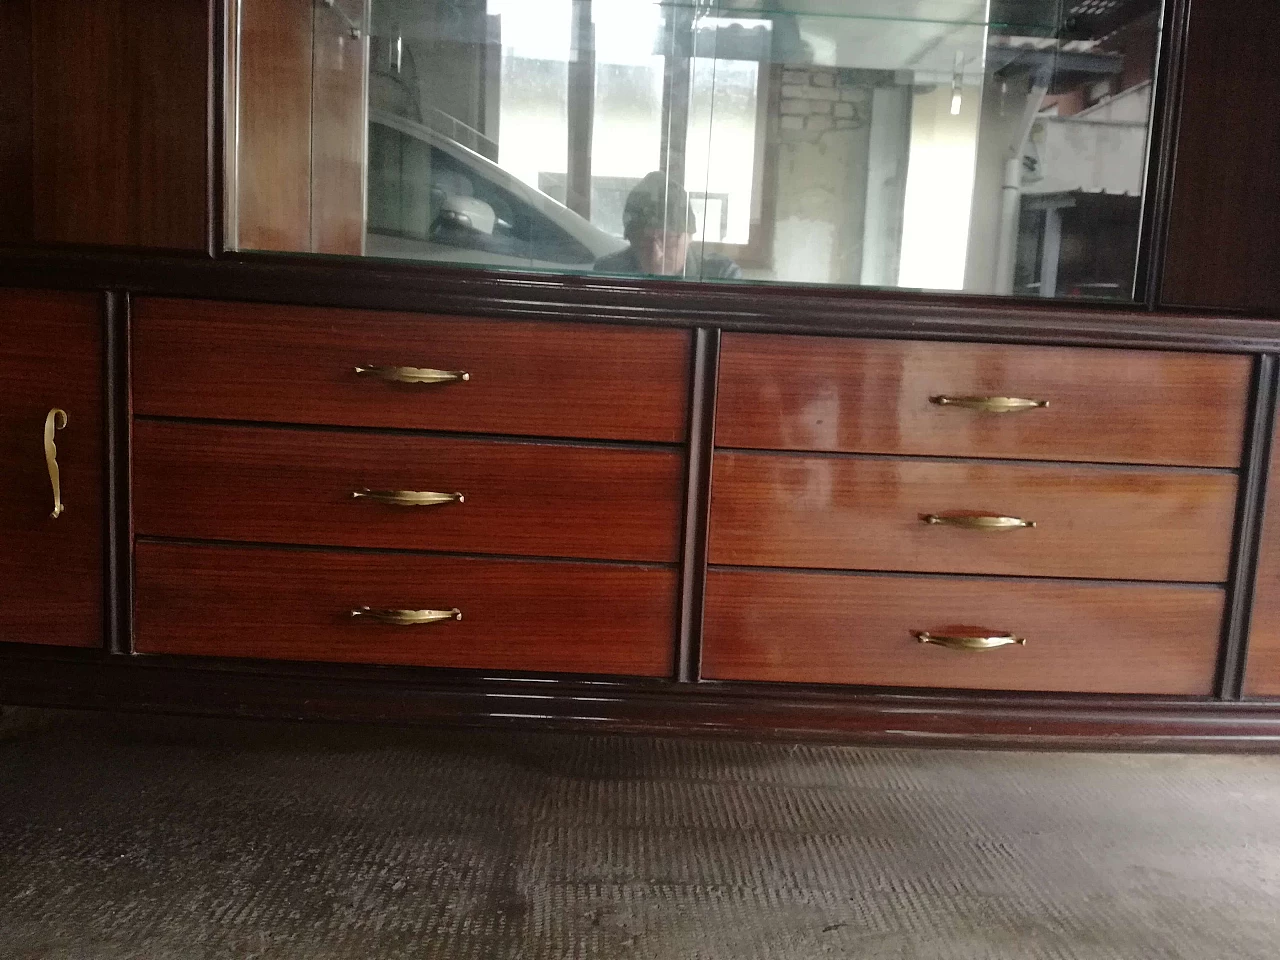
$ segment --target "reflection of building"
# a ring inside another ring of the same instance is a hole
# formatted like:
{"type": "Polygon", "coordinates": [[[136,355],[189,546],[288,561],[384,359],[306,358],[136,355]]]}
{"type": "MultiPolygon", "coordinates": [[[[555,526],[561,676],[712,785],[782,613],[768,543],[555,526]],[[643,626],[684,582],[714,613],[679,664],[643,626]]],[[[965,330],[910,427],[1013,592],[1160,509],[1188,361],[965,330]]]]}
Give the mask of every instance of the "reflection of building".
{"type": "Polygon", "coordinates": [[[1034,125],[1023,160],[1023,180],[1018,251],[1012,292],[1047,297],[1062,295],[1124,298],[1130,296],[1138,240],[1151,85],[1147,81],[1075,112],[1062,112],[1062,105],[1076,106],[1078,97],[1063,97],[1042,113],[1034,125]]]}

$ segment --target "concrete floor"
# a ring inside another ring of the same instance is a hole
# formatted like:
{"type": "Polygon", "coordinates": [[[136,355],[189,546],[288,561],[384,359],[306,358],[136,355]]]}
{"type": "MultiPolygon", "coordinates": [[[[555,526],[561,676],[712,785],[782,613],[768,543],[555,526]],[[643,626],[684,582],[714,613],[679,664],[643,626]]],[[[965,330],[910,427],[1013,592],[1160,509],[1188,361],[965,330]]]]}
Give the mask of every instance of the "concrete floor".
{"type": "Polygon", "coordinates": [[[0,957],[6,960],[471,958],[475,959],[750,958],[961,958],[1274,959],[1280,952],[1280,757],[1130,756],[914,751],[560,735],[512,735],[13,712],[0,725],[0,957]]]}

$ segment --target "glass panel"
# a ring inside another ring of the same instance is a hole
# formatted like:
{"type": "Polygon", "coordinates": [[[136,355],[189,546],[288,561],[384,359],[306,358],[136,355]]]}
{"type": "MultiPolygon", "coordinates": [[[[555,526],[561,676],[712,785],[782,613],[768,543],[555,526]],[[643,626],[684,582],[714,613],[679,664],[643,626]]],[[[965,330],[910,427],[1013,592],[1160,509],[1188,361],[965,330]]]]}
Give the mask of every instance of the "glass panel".
{"type": "Polygon", "coordinates": [[[250,249],[296,249],[536,271],[656,276],[713,281],[810,283],[1048,297],[1132,298],[1162,9],[1158,0],[505,0],[340,0],[306,9],[305,44],[271,43],[253,9],[279,0],[241,0],[239,45],[240,111],[234,131],[235,241],[250,249]],[[327,138],[350,137],[365,134],[364,197],[340,188],[327,138]],[[296,195],[299,176],[311,198],[310,206],[264,203],[273,195],[296,195]],[[331,227],[355,219],[364,225],[361,250],[331,227]],[[281,123],[290,102],[308,106],[309,114],[281,123]],[[270,80],[274,97],[247,96],[248,87],[270,80]],[[270,124],[250,114],[264,102],[273,108],[270,124]],[[312,141],[280,148],[301,129],[312,141]],[[334,80],[343,70],[366,82],[334,80]]]}

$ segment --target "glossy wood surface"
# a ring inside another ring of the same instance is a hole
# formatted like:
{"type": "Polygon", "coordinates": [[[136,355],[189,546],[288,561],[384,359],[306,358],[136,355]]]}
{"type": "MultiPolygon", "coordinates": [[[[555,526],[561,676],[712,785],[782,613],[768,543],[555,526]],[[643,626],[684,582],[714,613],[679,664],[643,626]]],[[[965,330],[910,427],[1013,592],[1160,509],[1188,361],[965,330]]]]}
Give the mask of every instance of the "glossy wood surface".
{"type": "Polygon", "coordinates": [[[334,11],[316,7],[313,57],[315,74],[312,104],[311,250],[319,253],[360,255],[364,253],[367,120],[368,30],[353,38],[346,19],[335,14],[339,11],[356,23],[365,23],[366,0],[337,0],[334,11]]]}
{"type": "Polygon", "coordinates": [[[678,442],[686,436],[692,337],[688,330],[630,329],[593,325],[490,321],[416,314],[139,298],[134,307],[134,404],[141,414],[564,437],[678,442]],[[467,371],[470,381],[438,385],[394,384],[354,374],[356,365],[410,366],[467,371]]]}
{"type": "Polygon", "coordinates": [[[295,3],[290,0],[239,0],[238,74],[235,86],[238,99],[230,131],[237,144],[235,189],[232,196],[235,230],[230,245],[251,250],[304,251],[311,250],[312,34],[316,5],[295,3]]]}
{"type": "Polygon", "coordinates": [[[326,431],[141,421],[134,426],[134,530],[141,535],[301,544],[441,550],[461,552],[671,562],[678,560],[683,493],[683,457],[675,450],[605,448],[343,431],[326,431]],[[400,507],[351,497],[362,489],[462,492],[464,503],[428,507],[400,507]]]}
{"type": "Polygon", "coordinates": [[[1212,689],[1224,599],[1219,588],[1088,584],[1042,581],[721,571],[712,569],[708,581],[703,673],[706,678],[809,683],[1042,691],[1208,695],[1212,689]],[[1028,642],[979,652],[953,650],[919,642],[911,632],[918,630],[933,632],[1015,634],[1028,642]]]}
{"type": "Polygon", "coordinates": [[[1244,681],[1244,695],[1254,697],[1280,697],[1280,445],[1273,436],[1266,498],[1259,544],[1244,681]]]}
{"type": "Polygon", "coordinates": [[[1250,360],[1234,356],[761,335],[732,333],[724,335],[716,441],[722,447],[1235,467],[1239,464],[1249,383],[1250,360]],[[931,403],[932,396],[1013,396],[1050,402],[1046,408],[1014,413],[985,413],[931,403]]]}
{"type": "Polygon", "coordinates": [[[0,462],[4,463],[5,487],[0,502],[0,641],[86,647],[103,644],[103,437],[102,322],[99,298],[89,295],[0,290],[0,355],[4,373],[0,380],[0,462]],[[65,513],[52,519],[53,497],[43,444],[45,419],[54,406],[67,411],[68,425],[54,435],[65,513]]]}
{"type": "Polygon", "coordinates": [[[602,674],[664,676],[671,672],[678,579],[671,569],[556,562],[512,561],[402,554],[185,545],[141,541],[136,546],[136,649],[140,652],[251,658],[602,674]],[[364,606],[400,609],[461,609],[463,619],[409,627],[385,625],[350,616],[351,609],[364,606]]]}
{"type": "Polygon", "coordinates": [[[1191,0],[1185,68],[1161,302],[1165,304],[1209,308],[1224,307],[1280,315],[1280,272],[1274,268],[1280,253],[1280,192],[1276,188],[1276,172],[1280,167],[1280,119],[1274,105],[1280,101],[1280,75],[1275,68],[1275,52],[1280,45],[1280,5],[1273,0],[1245,5],[1236,0],[1191,0]]]}
{"type": "Polygon", "coordinates": [[[207,0],[34,0],[32,6],[34,240],[40,243],[64,242],[205,250],[209,247],[212,4],[207,0]]]}
{"type": "Polygon", "coordinates": [[[0,243],[15,243],[32,239],[32,144],[33,104],[31,50],[31,0],[0,0],[0,93],[0,184],[6,185],[0,191],[0,243]]]}
{"type": "Polygon", "coordinates": [[[902,571],[1213,582],[1226,581],[1236,501],[1236,476],[1225,472],[1103,466],[1070,466],[719,452],[714,457],[709,560],[719,564],[902,571]],[[959,513],[1015,517],[1037,523],[1035,528],[983,531],[923,522],[922,516],[959,513]]]}

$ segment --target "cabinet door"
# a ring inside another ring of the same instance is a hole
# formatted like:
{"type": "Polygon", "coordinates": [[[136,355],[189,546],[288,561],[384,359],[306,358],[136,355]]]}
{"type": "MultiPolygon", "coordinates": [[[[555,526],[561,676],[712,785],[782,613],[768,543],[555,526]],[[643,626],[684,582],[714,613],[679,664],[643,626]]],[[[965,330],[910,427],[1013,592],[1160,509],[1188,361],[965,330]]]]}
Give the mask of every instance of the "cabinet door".
{"type": "Polygon", "coordinates": [[[96,296],[0,291],[0,467],[5,481],[0,501],[0,641],[71,646],[98,646],[102,641],[103,607],[103,435],[102,318],[96,296]],[[55,497],[45,438],[49,416],[55,417],[53,442],[62,506],[61,514],[54,518],[55,497]],[[66,413],[65,427],[62,422],[55,409],[66,413]]]}

